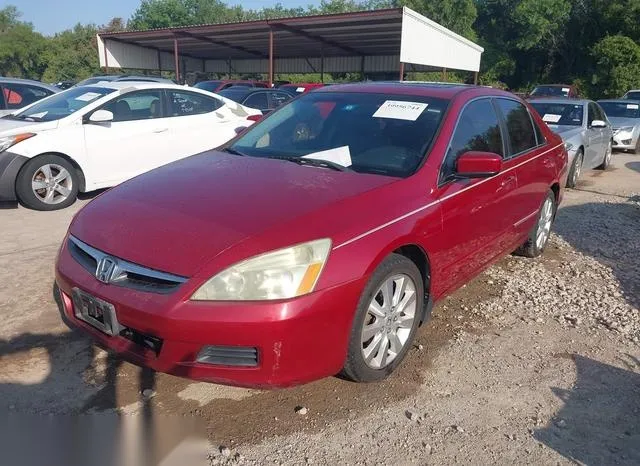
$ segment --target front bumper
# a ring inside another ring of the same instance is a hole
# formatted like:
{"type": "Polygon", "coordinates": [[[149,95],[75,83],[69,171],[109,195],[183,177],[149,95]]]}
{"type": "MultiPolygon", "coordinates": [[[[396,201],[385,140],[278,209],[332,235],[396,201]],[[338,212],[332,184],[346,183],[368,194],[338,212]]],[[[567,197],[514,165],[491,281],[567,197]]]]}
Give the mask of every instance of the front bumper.
{"type": "Polygon", "coordinates": [[[15,188],[16,179],[19,172],[22,167],[29,159],[23,156],[6,151],[1,153],[0,154],[0,201],[15,201],[17,200],[15,188]]]}
{"type": "Polygon", "coordinates": [[[636,135],[629,138],[625,136],[623,140],[619,135],[613,135],[613,141],[612,145],[613,149],[620,150],[634,150],[637,148],[638,142],[640,135],[636,135]]]}
{"type": "Polygon", "coordinates": [[[63,244],[56,265],[56,277],[67,322],[91,335],[100,345],[132,362],[158,371],[192,379],[230,385],[263,388],[286,387],[337,374],[344,364],[353,317],[365,280],[358,280],[291,300],[272,302],[231,302],[207,303],[190,301],[178,290],[170,295],[154,294],[101,283],[77,263],[63,244]],[[71,296],[75,287],[114,305],[119,323],[126,327],[161,340],[161,348],[157,352],[135,343],[121,335],[110,336],[96,329],[75,316],[71,296]],[[196,357],[203,347],[210,345],[229,347],[248,347],[257,349],[258,361],[255,367],[215,365],[196,362],[196,357]]]}

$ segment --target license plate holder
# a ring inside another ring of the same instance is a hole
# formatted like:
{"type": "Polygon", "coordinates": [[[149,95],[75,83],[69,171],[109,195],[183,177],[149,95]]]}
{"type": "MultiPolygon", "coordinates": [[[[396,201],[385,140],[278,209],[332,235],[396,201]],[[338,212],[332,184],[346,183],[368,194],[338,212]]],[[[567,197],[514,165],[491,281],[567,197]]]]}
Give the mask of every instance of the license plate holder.
{"type": "Polygon", "coordinates": [[[118,335],[121,328],[116,316],[115,307],[109,303],[77,288],[73,288],[72,295],[75,316],[93,327],[110,336],[118,335]]]}

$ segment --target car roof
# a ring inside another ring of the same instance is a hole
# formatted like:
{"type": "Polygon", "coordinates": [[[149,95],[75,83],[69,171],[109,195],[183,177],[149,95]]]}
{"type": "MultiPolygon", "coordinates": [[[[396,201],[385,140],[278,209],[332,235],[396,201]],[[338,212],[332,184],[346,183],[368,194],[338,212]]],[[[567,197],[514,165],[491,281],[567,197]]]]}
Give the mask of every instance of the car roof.
{"type": "Polygon", "coordinates": [[[188,87],[167,82],[157,82],[135,81],[106,81],[89,85],[86,87],[99,87],[108,88],[116,90],[120,90],[129,88],[133,88],[138,90],[147,89],[165,89],[188,90],[201,93],[203,90],[196,88],[188,87]]]}
{"type": "Polygon", "coordinates": [[[411,81],[377,81],[375,82],[370,82],[343,84],[337,84],[329,86],[324,86],[314,90],[315,93],[350,92],[391,94],[416,95],[450,99],[463,92],[471,90],[481,90],[486,91],[487,95],[493,95],[512,96],[512,94],[498,89],[482,86],[453,83],[423,82],[411,81]]]}
{"type": "Polygon", "coordinates": [[[567,97],[543,97],[541,98],[536,98],[529,101],[531,104],[540,103],[553,103],[574,104],[579,104],[584,105],[594,101],[586,99],[579,99],[567,97]]]}
{"type": "Polygon", "coordinates": [[[602,99],[597,101],[598,103],[603,102],[608,103],[606,102],[615,103],[622,103],[627,104],[629,103],[640,104],[640,99],[602,99]]]}
{"type": "Polygon", "coordinates": [[[28,84],[38,86],[59,92],[61,90],[57,88],[39,81],[20,78],[4,77],[0,77],[0,83],[28,84]]]}

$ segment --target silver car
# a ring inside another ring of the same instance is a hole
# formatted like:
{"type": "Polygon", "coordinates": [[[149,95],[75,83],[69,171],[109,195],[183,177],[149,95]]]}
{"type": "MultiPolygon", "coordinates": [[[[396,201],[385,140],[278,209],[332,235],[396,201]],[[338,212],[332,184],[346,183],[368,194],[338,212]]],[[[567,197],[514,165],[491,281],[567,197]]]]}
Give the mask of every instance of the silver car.
{"type": "Polygon", "coordinates": [[[582,169],[591,169],[595,168],[606,169],[611,162],[613,132],[611,124],[602,108],[594,101],[564,98],[548,98],[530,101],[530,103],[552,130],[562,137],[569,156],[569,163],[570,169],[567,181],[567,187],[575,187],[582,169]]]}
{"type": "Polygon", "coordinates": [[[35,102],[55,93],[60,92],[60,89],[37,81],[15,78],[8,78],[0,77],[0,113],[0,117],[14,112],[35,102]]]}
{"type": "Polygon", "coordinates": [[[621,150],[630,150],[637,154],[640,154],[640,100],[620,99],[614,100],[601,100],[597,102],[604,110],[613,127],[613,148],[621,150]]]}

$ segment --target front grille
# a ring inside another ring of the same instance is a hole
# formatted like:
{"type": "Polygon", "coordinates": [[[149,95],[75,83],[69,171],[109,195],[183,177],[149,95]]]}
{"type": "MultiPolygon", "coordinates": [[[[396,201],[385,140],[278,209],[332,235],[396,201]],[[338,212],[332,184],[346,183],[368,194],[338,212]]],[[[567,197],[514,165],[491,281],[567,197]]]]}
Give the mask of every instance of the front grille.
{"type": "Polygon", "coordinates": [[[69,236],[67,246],[72,257],[86,270],[98,279],[106,283],[147,292],[166,294],[175,291],[187,278],[159,271],[135,264],[109,255],[91,246],[72,236],[69,236]],[[114,264],[108,275],[101,276],[98,271],[101,261],[106,258],[114,264]]]}
{"type": "Polygon", "coordinates": [[[230,366],[253,367],[258,366],[258,353],[257,348],[253,347],[223,346],[204,346],[198,355],[196,361],[200,363],[230,366]]]}

